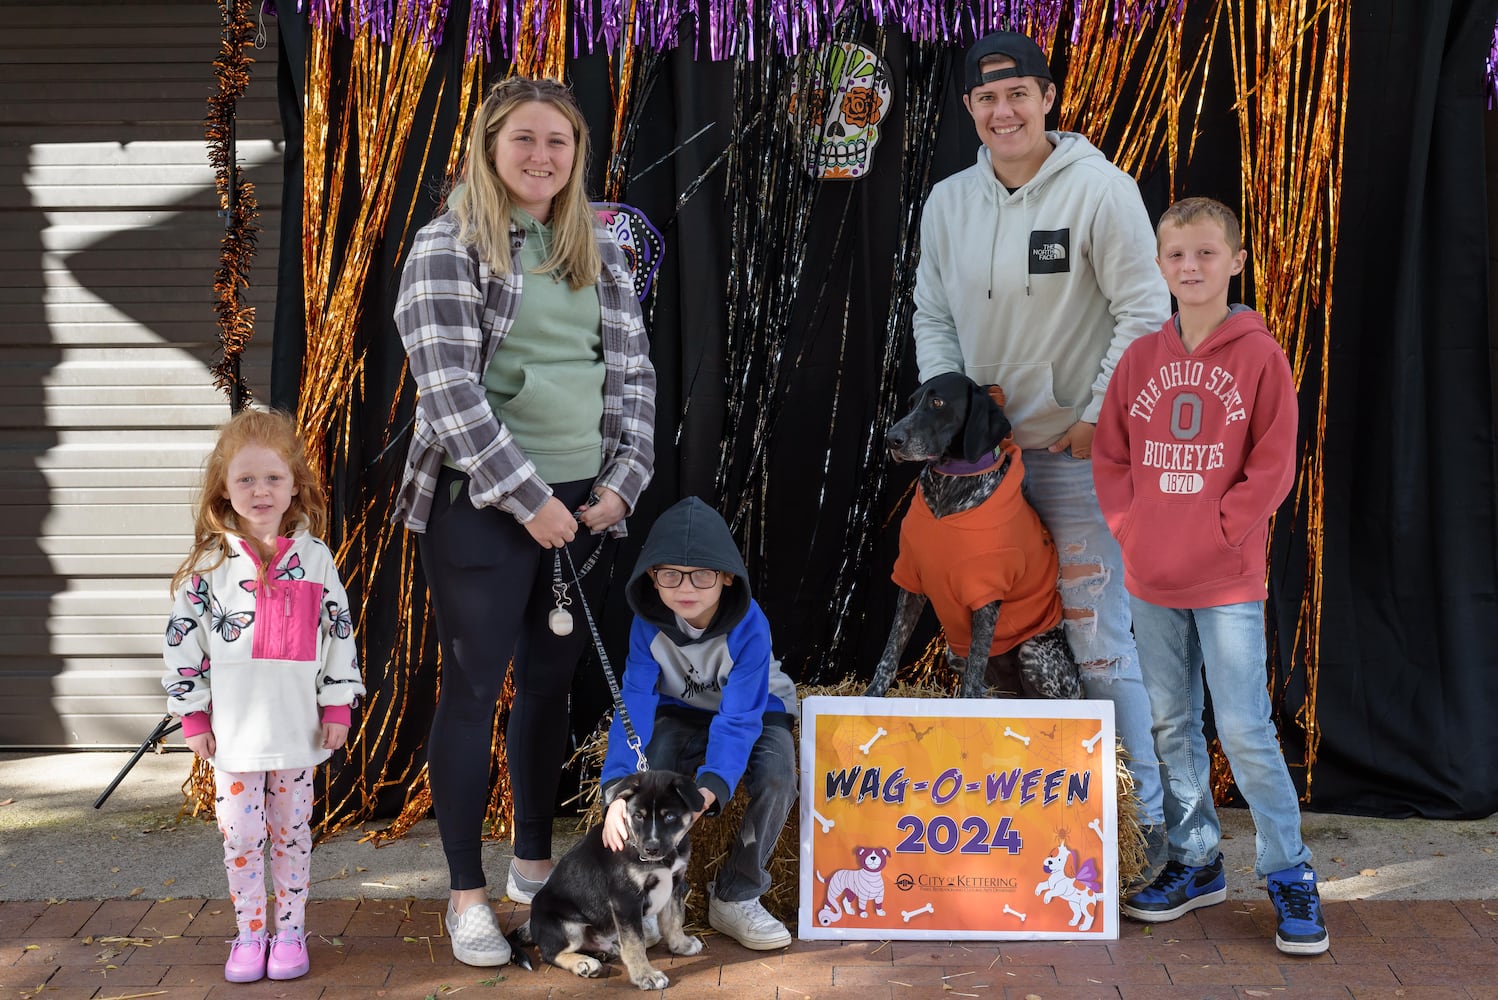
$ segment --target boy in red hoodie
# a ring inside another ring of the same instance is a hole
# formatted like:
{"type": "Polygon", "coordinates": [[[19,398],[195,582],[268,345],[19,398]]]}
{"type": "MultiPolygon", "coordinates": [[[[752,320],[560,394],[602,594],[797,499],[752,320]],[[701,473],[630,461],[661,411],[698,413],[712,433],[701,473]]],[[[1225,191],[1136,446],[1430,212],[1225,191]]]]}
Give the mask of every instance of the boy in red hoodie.
{"type": "Polygon", "coordinates": [[[1228,285],[1246,262],[1238,220],[1227,206],[1207,198],[1189,198],[1168,208],[1157,227],[1157,262],[1180,310],[1161,329],[1132,343],[1122,355],[1109,385],[1093,445],[1094,480],[1101,508],[1121,547],[1142,669],[1151,702],[1155,746],[1164,771],[1169,860],[1157,879],[1121,903],[1124,914],[1145,922],[1163,922],[1226,898],[1218,821],[1210,787],[1210,763],[1203,728],[1205,692],[1211,689],[1215,728],[1256,827],[1255,872],[1265,880],[1277,917],[1276,945],[1282,953],[1311,955],[1326,952],[1329,943],[1309,851],[1302,841],[1297,795],[1280,751],[1267,692],[1264,611],[1268,522],[1294,482],[1298,405],[1288,360],[1256,311],[1228,303],[1228,285]]]}

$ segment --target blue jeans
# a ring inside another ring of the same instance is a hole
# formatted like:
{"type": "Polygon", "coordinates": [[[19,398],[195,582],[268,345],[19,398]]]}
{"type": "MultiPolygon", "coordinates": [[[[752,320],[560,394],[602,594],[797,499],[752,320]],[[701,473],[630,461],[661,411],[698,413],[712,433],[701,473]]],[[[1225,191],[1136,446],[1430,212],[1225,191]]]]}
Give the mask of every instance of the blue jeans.
{"type": "Polygon", "coordinates": [[[1154,714],[1154,738],[1167,778],[1164,800],[1171,859],[1193,866],[1209,864],[1218,852],[1221,831],[1210,788],[1210,763],[1203,728],[1205,694],[1210,689],[1217,734],[1240,792],[1249,805],[1256,830],[1255,871],[1260,877],[1310,860],[1311,853],[1301,840],[1299,802],[1279,745],[1267,690],[1266,650],[1262,601],[1190,610],[1161,607],[1133,599],[1134,625],[1154,714]]]}
{"type": "Polygon", "coordinates": [[[1131,629],[1129,595],[1125,589],[1121,552],[1102,515],[1095,492],[1090,461],[1076,459],[1066,452],[1052,454],[1041,448],[1023,451],[1025,467],[1024,493],[1052,535],[1057,547],[1061,565],[1060,591],[1065,611],[1064,624],[1068,642],[1079,665],[1084,696],[1113,703],[1116,731],[1127,753],[1139,803],[1139,821],[1148,826],[1165,820],[1160,768],[1151,736],[1151,709],[1131,629]]]}
{"type": "MultiPolygon", "coordinates": [[[[799,794],[799,781],[795,740],[789,727],[768,720],[752,749],[740,784],[749,797],[740,826],[715,877],[713,895],[723,902],[736,902],[759,898],[772,888],[768,866],[792,805],[799,794]]],[[[656,715],[652,737],[645,751],[651,767],[694,775],[705,759],[710,725],[714,715],[704,711],[689,715],[664,712],[656,715]]]]}

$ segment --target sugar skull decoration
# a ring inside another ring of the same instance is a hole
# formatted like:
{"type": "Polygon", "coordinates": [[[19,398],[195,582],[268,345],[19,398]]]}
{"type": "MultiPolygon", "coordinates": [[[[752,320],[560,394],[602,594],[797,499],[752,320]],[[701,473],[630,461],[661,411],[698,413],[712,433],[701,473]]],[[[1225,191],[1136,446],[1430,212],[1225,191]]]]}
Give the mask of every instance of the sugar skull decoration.
{"type": "Polygon", "coordinates": [[[890,108],[890,85],[888,68],[872,50],[852,42],[835,42],[807,54],[808,62],[793,79],[789,108],[791,119],[800,127],[805,138],[806,166],[812,176],[827,179],[856,179],[867,174],[880,133],[880,122],[890,108]]]}
{"type": "Polygon", "coordinates": [[[637,296],[643,303],[660,265],[663,246],[662,236],[640,210],[626,204],[599,202],[592,205],[597,216],[608,229],[615,240],[623,249],[631,272],[637,296]]]}

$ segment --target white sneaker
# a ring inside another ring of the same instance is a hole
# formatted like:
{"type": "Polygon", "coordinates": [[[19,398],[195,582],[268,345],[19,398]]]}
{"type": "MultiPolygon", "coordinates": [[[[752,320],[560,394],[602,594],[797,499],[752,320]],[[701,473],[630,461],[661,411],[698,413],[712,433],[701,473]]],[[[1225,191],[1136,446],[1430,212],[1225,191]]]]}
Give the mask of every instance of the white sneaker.
{"type": "Polygon", "coordinates": [[[531,879],[519,873],[512,862],[509,867],[506,884],[506,895],[514,902],[521,904],[530,904],[533,900],[535,894],[543,887],[547,879],[535,880],[531,879]]]}
{"type": "Polygon", "coordinates": [[[708,922],[716,930],[736,940],[744,947],[753,950],[771,950],[788,946],[794,940],[786,927],[765,909],[758,898],[735,902],[723,901],[709,895],[708,922]]]}
{"type": "Polygon", "coordinates": [[[485,902],[471,906],[460,915],[456,915],[450,902],[444,921],[452,944],[454,956],[458,961],[470,966],[483,967],[503,966],[511,960],[511,948],[500,930],[496,917],[489,904],[485,902]]]}

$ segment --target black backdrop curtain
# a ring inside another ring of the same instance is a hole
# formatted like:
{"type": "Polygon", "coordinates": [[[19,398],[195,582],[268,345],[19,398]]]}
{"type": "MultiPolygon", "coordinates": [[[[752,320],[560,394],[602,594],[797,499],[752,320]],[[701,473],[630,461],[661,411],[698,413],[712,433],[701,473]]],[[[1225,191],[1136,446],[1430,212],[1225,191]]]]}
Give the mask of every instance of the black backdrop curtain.
{"type": "MultiPolygon", "coordinates": [[[[664,234],[665,258],[646,312],[659,379],[656,477],[631,523],[635,537],[620,550],[602,616],[610,650],[621,656],[628,614],[618,588],[654,515],[681,496],[696,493],[726,512],[745,550],[755,593],[774,625],[776,650],[798,681],[814,684],[869,670],[881,651],[892,603],[893,524],[913,469],[865,470],[890,417],[916,380],[908,332],[909,239],[929,184],[968,165],[978,144],[959,98],[952,50],[917,45],[864,24],[848,36],[879,51],[891,69],[893,101],[870,173],[857,181],[808,182],[782,162],[787,127],[766,81],[791,71],[787,60],[767,54],[757,63],[693,61],[689,45],[660,55],[652,86],[635,90],[640,122],[620,199],[641,209],[664,234]],[[794,288],[770,279],[799,253],[754,256],[735,237],[743,213],[772,213],[785,203],[787,184],[804,195],[805,248],[794,288]],[[928,143],[906,133],[911,122],[933,132],[928,143]]],[[[1309,805],[1318,810],[1386,815],[1481,816],[1498,809],[1498,742],[1489,738],[1498,633],[1492,397],[1488,352],[1481,68],[1498,0],[1435,0],[1415,12],[1396,0],[1355,0],[1341,236],[1332,324],[1322,665],[1315,708],[1322,732],[1309,805]]],[[[344,513],[398,481],[405,441],[381,454],[403,355],[390,318],[404,241],[398,209],[364,299],[368,447],[334,472],[334,504],[344,513]]],[[[282,101],[288,152],[272,403],[294,409],[301,384],[300,146],[307,31],[303,14],[281,4],[282,101]]],[[[1230,93],[1211,94],[1205,108],[1202,147],[1177,189],[1238,203],[1237,126],[1230,93]]],[[[596,53],[570,61],[567,74],[594,129],[593,193],[601,195],[613,112],[607,59],[596,53]]],[[[447,96],[414,131],[443,150],[452,131],[466,4],[455,2],[433,75],[447,78],[447,96]]],[[[371,759],[400,770],[419,760],[432,705],[412,702],[403,725],[371,759]]],[[[424,177],[407,166],[393,204],[415,203],[411,232],[436,211],[443,156],[432,156],[424,177]]],[[[1299,753],[1308,696],[1289,657],[1273,666],[1285,679],[1280,721],[1288,756],[1299,753]]],[[[1271,609],[1291,627],[1305,586],[1283,544],[1276,544],[1271,609]]],[[[596,664],[580,669],[574,728],[585,734],[608,705],[596,664]]],[[[1163,170],[1140,179],[1152,216],[1169,202],[1163,170]]],[[[369,579],[370,608],[395,608],[393,579],[369,579]]],[[[370,614],[360,623],[374,651],[393,624],[370,614]]],[[[372,692],[389,687],[373,661],[365,665],[372,692]]],[[[435,678],[435,649],[427,648],[421,675],[435,678]]]]}
{"type": "Polygon", "coordinates": [[[1498,9],[1493,0],[1355,0],[1341,239],[1337,265],[1327,428],[1327,545],[1319,715],[1323,736],[1312,788],[1312,805],[1331,811],[1389,816],[1479,817],[1498,809],[1498,748],[1493,719],[1498,706],[1498,591],[1491,356],[1489,352],[1488,205],[1485,174],[1483,66],[1498,9]]]}

